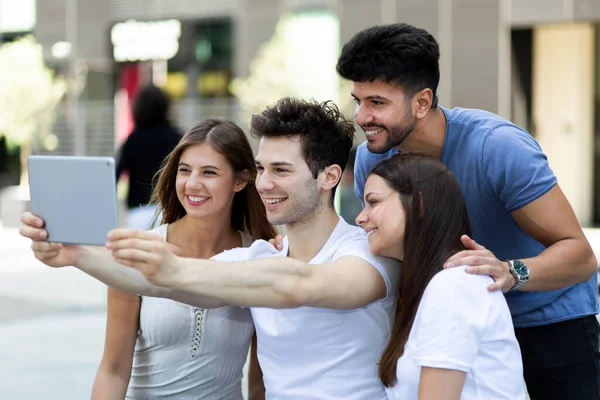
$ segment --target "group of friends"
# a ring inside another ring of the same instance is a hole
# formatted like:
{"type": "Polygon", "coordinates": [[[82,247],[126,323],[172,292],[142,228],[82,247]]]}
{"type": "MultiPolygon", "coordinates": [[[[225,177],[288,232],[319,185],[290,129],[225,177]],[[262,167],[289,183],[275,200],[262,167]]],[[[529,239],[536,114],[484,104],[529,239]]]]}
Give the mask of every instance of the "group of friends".
{"type": "Polygon", "coordinates": [[[242,371],[249,354],[249,395],[251,399],[448,399],[551,399],[600,399],[600,363],[596,258],[538,143],[527,131],[494,114],[478,109],[446,108],[438,104],[439,46],[431,33],[403,23],[363,29],[344,45],[336,67],[340,76],[352,82],[356,124],[365,131],[367,141],[358,147],[355,163],[355,190],[364,207],[352,226],[337,215],[333,198],[353,145],[355,126],[330,102],[283,98],[251,118],[251,133],[259,142],[255,157],[244,131],[231,121],[207,118],[189,130],[166,158],[152,195],[160,213],[160,225],[152,230],[118,229],[109,233],[105,248],[48,242],[43,220],[27,212],[20,233],[31,239],[35,257],[51,267],[73,266],[109,285],[106,345],[93,388],[92,399],[150,399],[157,398],[242,400],[242,371]],[[273,226],[282,226],[286,236],[279,235],[273,226]]]}

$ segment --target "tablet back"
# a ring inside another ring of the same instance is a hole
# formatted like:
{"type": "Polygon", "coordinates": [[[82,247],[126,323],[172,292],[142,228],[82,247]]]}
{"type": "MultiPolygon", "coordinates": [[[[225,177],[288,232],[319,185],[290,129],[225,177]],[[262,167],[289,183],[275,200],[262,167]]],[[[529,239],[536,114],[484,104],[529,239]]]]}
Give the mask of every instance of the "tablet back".
{"type": "Polygon", "coordinates": [[[116,194],[115,160],[110,157],[43,156],[30,156],[28,165],[31,207],[32,213],[44,219],[49,236],[47,241],[76,244],[105,245],[108,231],[118,227],[118,210],[116,194]]]}

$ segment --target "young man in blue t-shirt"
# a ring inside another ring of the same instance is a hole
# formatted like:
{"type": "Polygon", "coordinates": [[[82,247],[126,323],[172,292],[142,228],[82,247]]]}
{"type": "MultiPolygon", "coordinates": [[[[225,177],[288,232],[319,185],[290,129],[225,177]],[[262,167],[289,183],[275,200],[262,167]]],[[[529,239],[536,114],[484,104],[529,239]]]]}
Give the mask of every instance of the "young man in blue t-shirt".
{"type": "Polygon", "coordinates": [[[448,260],[446,266],[469,265],[472,273],[491,275],[495,282],[489,290],[503,290],[510,307],[523,358],[525,378],[532,400],[553,398],[570,399],[598,399],[600,395],[600,375],[599,326],[595,316],[598,312],[596,258],[539,145],[525,130],[494,114],[482,110],[457,108],[449,109],[439,106],[436,91],[439,80],[439,48],[435,38],[426,31],[404,24],[373,27],[359,32],[344,46],[337,65],[338,74],[353,82],[352,94],[357,104],[355,114],[356,122],[365,132],[367,141],[358,147],[355,168],[355,190],[362,202],[365,182],[372,167],[378,162],[400,152],[423,152],[438,158],[450,168],[457,178],[466,201],[473,230],[473,238],[462,237],[467,249],[448,260]]]}

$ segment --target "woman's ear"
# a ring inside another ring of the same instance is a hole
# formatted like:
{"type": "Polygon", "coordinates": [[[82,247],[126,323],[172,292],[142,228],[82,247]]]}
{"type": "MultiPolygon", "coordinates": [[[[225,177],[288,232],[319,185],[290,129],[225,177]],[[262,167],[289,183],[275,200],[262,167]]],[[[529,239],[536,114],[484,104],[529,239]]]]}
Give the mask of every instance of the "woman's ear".
{"type": "Polygon", "coordinates": [[[237,192],[241,191],[242,190],[246,187],[247,183],[247,182],[241,180],[237,180],[236,183],[236,185],[234,187],[234,191],[237,192]]]}
{"type": "Polygon", "coordinates": [[[250,176],[250,174],[249,170],[245,169],[239,175],[243,177],[243,178],[236,178],[234,189],[235,192],[238,192],[242,190],[247,186],[248,180],[246,179],[245,178],[250,176]]]}

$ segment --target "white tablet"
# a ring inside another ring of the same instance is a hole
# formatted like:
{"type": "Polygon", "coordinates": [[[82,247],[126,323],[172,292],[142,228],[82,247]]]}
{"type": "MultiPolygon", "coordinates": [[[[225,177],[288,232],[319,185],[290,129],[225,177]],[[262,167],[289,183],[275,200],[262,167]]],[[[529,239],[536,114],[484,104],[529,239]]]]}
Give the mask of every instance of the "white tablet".
{"type": "Polygon", "coordinates": [[[44,219],[48,233],[48,241],[73,244],[105,245],[107,239],[107,233],[118,226],[118,208],[116,192],[115,162],[112,157],[43,156],[42,156],[30,156],[28,166],[31,208],[32,213],[44,219]]]}

